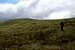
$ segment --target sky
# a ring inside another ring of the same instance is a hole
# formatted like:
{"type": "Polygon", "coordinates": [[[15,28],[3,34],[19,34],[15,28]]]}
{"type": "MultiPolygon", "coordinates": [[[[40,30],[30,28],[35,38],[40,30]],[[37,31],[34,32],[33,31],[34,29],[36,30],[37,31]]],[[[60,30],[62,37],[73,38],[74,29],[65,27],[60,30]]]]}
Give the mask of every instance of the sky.
{"type": "Polygon", "coordinates": [[[74,7],[75,3],[75,0],[0,0],[0,19],[3,18],[13,19],[18,18],[27,18],[40,19],[58,19],[71,18],[75,17],[75,5],[74,7]]]}
{"type": "Polygon", "coordinates": [[[0,3],[16,3],[18,1],[14,0],[0,0],[0,3]]]}

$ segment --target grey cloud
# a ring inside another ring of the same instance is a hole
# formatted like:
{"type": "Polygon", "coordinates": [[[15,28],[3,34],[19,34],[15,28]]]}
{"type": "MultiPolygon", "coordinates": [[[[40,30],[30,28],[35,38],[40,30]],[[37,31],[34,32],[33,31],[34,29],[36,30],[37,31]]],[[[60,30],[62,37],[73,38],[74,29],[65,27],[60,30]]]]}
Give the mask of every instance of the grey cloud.
{"type": "MultiPolygon", "coordinates": [[[[15,4],[13,5],[17,8],[13,9],[15,7],[12,7],[12,9],[7,9],[6,12],[0,12],[0,16],[4,16],[8,18],[29,18],[42,19],[46,19],[44,18],[50,19],[50,16],[52,18],[52,16],[49,15],[52,15],[54,13],[58,14],[56,13],[60,14],[57,16],[59,16],[62,11],[65,11],[62,13],[60,17],[63,16],[63,18],[67,18],[65,16],[68,16],[68,14],[66,13],[64,14],[66,15],[63,15],[64,13],[65,12],[67,11],[71,13],[70,15],[69,13],[69,15],[70,17],[68,18],[71,18],[75,16],[75,8],[74,4],[75,6],[75,1],[73,0],[33,0],[30,2],[29,0],[27,4],[30,3],[32,4],[29,5],[25,7],[24,4],[24,2],[27,0],[17,0],[19,1],[15,4]],[[23,3],[19,3],[22,1],[23,1],[23,3]],[[33,3],[31,3],[31,2],[32,2],[33,3]],[[18,10],[15,10],[16,9],[18,10]],[[15,13],[15,11],[16,11],[16,12],[15,13]]],[[[58,17],[56,17],[54,18],[53,19],[58,19],[58,17]]]]}

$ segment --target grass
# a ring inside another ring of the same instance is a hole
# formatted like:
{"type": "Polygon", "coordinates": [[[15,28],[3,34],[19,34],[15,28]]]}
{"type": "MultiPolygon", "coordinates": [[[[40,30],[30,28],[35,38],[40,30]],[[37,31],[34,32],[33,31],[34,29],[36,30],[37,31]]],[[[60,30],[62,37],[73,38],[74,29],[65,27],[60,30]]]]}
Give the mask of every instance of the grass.
{"type": "Polygon", "coordinates": [[[75,48],[75,18],[71,19],[67,19],[55,20],[40,20],[26,19],[20,19],[10,20],[5,22],[1,22],[0,25],[0,50],[74,50],[75,48]],[[65,25],[64,27],[64,31],[61,31],[60,28],[60,22],[63,21],[65,25]]]}

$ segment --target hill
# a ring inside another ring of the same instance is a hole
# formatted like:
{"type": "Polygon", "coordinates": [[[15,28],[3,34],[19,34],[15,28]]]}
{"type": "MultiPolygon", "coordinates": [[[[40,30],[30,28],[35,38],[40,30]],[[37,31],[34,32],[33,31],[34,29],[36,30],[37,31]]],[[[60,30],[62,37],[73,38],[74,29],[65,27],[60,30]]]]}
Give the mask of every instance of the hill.
{"type": "Polygon", "coordinates": [[[75,48],[75,18],[71,18],[73,19],[68,19],[54,20],[41,20],[27,19],[19,19],[11,20],[3,22],[0,22],[0,50],[74,50],[75,48]],[[63,21],[65,26],[64,27],[64,31],[61,31],[60,28],[60,22],[63,21]]]}

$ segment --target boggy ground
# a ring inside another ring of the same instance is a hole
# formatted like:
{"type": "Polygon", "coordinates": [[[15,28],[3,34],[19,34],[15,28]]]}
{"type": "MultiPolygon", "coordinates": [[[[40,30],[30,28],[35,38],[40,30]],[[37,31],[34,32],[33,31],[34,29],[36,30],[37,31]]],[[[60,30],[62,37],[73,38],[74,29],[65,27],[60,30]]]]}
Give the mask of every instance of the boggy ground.
{"type": "Polygon", "coordinates": [[[56,20],[40,20],[26,19],[22,19],[10,20],[5,22],[1,22],[0,25],[0,50],[75,50],[75,19],[73,18],[74,19],[70,19],[56,20]],[[64,31],[61,31],[60,28],[60,22],[63,21],[65,26],[64,27],[64,31]]]}

